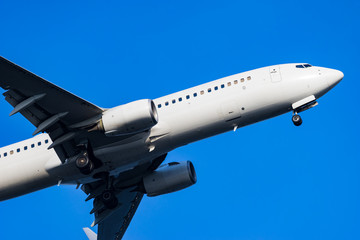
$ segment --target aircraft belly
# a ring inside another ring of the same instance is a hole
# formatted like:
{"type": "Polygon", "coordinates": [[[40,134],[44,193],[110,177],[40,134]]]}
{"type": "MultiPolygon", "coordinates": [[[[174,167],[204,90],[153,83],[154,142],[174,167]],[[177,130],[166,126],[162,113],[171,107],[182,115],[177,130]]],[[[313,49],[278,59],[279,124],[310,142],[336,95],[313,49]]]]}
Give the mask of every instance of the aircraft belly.
{"type": "Polygon", "coordinates": [[[15,163],[9,164],[1,163],[0,170],[0,201],[1,201],[16,197],[32,192],[57,184],[57,179],[51,176],[45,169],[45,165],[48,160],[49,155],[45,155],[41,157],[37,156],[32,158],[20,159],[13,159],[15,163]]]}
{"type": "Polygon", "coordinates": [[[148,156],[149,148],[144,139],[139,140],[131,143],[115,145],[116,146],[105,147],[100,149],[96,149],[94,152],[95,156],[103,162],[105,170],[112,171],[119,167],[127,165],[131,163],[137,162],[138,160],[148,156]]]}

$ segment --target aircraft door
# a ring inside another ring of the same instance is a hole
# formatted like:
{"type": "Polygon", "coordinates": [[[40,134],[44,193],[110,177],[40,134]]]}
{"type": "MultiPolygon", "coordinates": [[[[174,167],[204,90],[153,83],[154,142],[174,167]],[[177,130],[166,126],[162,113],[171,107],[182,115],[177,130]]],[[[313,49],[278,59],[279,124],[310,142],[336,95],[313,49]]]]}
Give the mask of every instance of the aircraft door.
{"type": "Polygon", "coordinates": [[[280,82],[282,80],[281,76],[280,69],[279,65],[274,65],[276,66],[269,67],[270,77],[271,75],[271,81],[275,83],[278,82],[280,82]]]}

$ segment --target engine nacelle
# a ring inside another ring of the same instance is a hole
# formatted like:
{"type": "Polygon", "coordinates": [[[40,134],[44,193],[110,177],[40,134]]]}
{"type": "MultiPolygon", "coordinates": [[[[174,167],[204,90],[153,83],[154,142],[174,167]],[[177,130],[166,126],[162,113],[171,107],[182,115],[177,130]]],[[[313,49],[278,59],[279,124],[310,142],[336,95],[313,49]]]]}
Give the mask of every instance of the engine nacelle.
{"type": "Polygon", "coordinates": [[[143,178],[143,184],[146,192],[148,196],[156,196],[160,195],[174,192],[188,187],[196,183],[197,179],[195,170],[193,164],[189,161],[182,162],[175,162],[171,163],[161,166],[153,172],[143,178]]]}
{"type": "Polygon", "coordinates": [[[137,133],[148,130],[154,126],[158,123],[158,115],[157,110],[153,101],[149,99],[145,99],[136,101],[126,104],[115,107],[104,112],[101,120],[98,125],[98,129],[104,131],[107,136],[117,136],[137,133]]]}

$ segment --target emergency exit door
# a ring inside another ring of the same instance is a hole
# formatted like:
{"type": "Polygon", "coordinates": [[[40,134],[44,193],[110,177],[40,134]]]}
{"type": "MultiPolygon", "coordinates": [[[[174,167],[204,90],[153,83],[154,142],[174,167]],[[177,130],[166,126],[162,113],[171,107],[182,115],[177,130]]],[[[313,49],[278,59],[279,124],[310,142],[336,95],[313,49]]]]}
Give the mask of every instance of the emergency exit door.
{"type": "Polygon", "coordinates": [[[271,81],[274,82],[280,82],[282,80],[281,77],[280,69],[279,65],[277,65],[275,66],[269,67],[270,77],[271,75],[271,81]]]}

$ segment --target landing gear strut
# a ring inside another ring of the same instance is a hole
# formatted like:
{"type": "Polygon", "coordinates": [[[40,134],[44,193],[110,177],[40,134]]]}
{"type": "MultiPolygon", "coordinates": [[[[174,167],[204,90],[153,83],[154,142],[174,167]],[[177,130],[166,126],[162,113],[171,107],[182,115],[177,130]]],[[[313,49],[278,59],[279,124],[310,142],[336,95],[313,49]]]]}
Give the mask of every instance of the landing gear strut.
{"type": "Polygon", "coordinates": [[[302,124],[302,120],[300,116],[301,115],[299,115],[295,112],[293,116],[292,115],[292,120],[295,126],[300,126],[302,124]]]}
{"type": "Polygon", "coordinates": [[[98,196],[98,200],[100,200],[104,205],[107,209],[113,209],[117,207],[118,205],[118,200],[115,193],[114,188],[113,181],[114,183],[114,177],[110,176],[108,172],[101,172],[94,175],[95,178],[103,179],[102,180],[105,184],[105,189],[102,193],[102,194],[98,196]]]}

